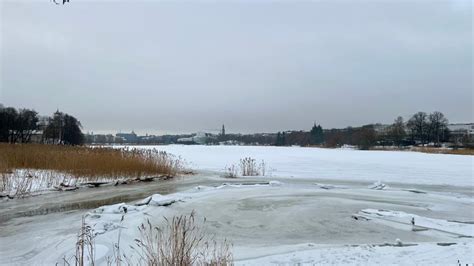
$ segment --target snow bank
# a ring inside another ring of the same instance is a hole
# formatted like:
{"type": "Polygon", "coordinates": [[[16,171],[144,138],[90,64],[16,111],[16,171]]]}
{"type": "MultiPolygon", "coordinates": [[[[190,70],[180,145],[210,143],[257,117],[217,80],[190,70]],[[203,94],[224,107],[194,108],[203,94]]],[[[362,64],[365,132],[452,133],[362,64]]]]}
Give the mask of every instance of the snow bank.
{"type": "Polygon", "coordinates": [[[380,181],[378,181],[374,183],[373,184],[368,186],[369,189],[379,190],[383,190],[387,188],[387,186],[383,183],[380,181]]]}
{"type": "Polygon", "coordinates": [[[453,222],[445,220],[429,218],[399,211],[384,210],[368,209],[364,209],[359,212],[359,214],[369,217],[374,218],[397,222],[410,225],[413,217],[414,218],[415,226],[421,227],[429,229],[434,229],[443,232],[455,234],[462,236],[474,237],[474,224],[458,222],[453,222]]]}
{"type": "Polygon", "coordinates": [[[315,185],[322,189],[330,190],[331,189],[346,189],[349,187],[345,186],[342,186],[330,184],[325,184],[315,183],[315,185]]]}
{"type": "Polygon", "coordinates": [[[160,194],[155,194],[151,196],[146,198],[138,203],[137,205],[141,205],[158,206],[168,206],[180,200],[181,199],[171,196],[164,196],[160,194]]]}

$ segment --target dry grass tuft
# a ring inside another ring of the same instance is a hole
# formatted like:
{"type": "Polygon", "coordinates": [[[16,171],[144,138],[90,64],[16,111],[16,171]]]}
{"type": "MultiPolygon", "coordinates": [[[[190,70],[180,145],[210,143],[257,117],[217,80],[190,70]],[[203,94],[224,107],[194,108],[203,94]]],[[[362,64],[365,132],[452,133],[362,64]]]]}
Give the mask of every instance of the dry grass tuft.
{"type": "Polygon", "coordinates": [[[135,240],[138,249],[136,250],[140,256],[140,264],[157,266],[158,265],[210,265],[214,266],[233,265],[233,257],[231,251],[231,245],[225,240],[222,244],[218,244],[215,240],[208,240],[205,235],[196,224],[194,211],[189,216],[183,215],[174,217],[170,220],[165,218],[166,222],[164,229],[152,226],[149,220],[144,224],[139,227],[140,234],[140,238],[135,240]]]}
{"type": "Polygon", "coordinates": [[[0,144],[0,172],[5,173],[11,172],[16,169],[52,170],[69,174],[76,177],[134,177],[160,175],[175,176],[182,165],[179,160],[174,158],[165,152],[160,152],[156,150],[122,149],[118,149],[98,147],[94,148],[79,146],[45,145],[37,144],[0,144]]]}
{"type": "Polygon", "coordinates": [[[262,160],[260,164],[259,163],[258,165],[256,160],[250,157],[245,157],[241,159],[240,159],[238,166],[232,165],[229,167],[228,165],[224,170],[224,177],[231,178],[237,178],[239,175],[244,176],[265,176],[266,174],[266,169],[267,167],[265,161],[262,160]]]}
{"type": "MultiPolygon", "coordinates": [[[[195,213],[192,211],[190,215],[174,216],[171,220],[165,219],[165,226],[162,228],[153,226],[149,220],[138,227],[140,235],[138,239],[135,239],[135,245],[130,247],[138,257],[128,256],[120,251],[120,232],[119,238],[113,249],[114,255],[106,258],[107,265],[144,265],[151,266],[174,265],[188,265],[221,266],[233,265],[233,256],[231,250],[231,245],[226,239],[222,244],[214,240],[209,240],[196,222],[195,217],[195,213]]],[[[73,263],[78,266],[89,265],[96,265],[94,231],[90,226],[86,224],[83,217],[80,232],[76,244],[76,254],[68,259],[65,256],[62,261],[63,265],[70,265],[73,263]]]]}

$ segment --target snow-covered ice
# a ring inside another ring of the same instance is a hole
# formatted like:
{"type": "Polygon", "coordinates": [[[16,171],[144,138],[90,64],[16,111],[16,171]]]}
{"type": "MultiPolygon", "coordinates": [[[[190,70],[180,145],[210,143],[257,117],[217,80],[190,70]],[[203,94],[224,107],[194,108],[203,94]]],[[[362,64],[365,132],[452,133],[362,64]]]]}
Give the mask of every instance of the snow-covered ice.
{"type": "Polygon", "coordinates": [[[191,168],[204,170],[221,171],[228,165],[237,164],[241,158],[251,157],[259,161],[264,160],[267,167],[269,175],[276,177],[288,177],[355,180],[374,182],[379,181],[386,183],[396,182],[400,183],[445,185],[464,186],[473,186],[473,170],[474,156],[462,155],[432,154],[404,151],[364,151],[348,149],[330,149],[295,147],[230,146],[169,145],[168,145],[166,146],[140,146],[146,149],[154,148],[169,152],[186,160],[191,168]]]}

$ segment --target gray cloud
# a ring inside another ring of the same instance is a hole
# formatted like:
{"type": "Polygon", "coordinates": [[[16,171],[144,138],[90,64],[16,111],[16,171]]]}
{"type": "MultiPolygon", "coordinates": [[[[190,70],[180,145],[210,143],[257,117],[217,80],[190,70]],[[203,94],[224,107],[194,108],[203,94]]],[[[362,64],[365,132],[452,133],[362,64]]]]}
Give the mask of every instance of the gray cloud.
{"type": "Polygon", "coordinates": [[[48,2],[2,2],[1,83],[0,102],[10,106],[31,107],[44,114],[52,113],[57,108],[78,116],[87,130],[101,131],[132,130],[143,132],[189,132],[219,128],[224,122],[230,131],[252,132],[273,131],[285,129],[308,129],[314,120],[326,127],[339,127],[375,122],[391,122],[396,115],[408,116],[417,111],[441,110],[454,122],[472,121],[473,106],[472,61],[472,4],[468,1],[358,1],[282,2],[231,2],[221,3],[199,2],[97,2],[76,0],[64,7],[52,5],[48,2]]]}

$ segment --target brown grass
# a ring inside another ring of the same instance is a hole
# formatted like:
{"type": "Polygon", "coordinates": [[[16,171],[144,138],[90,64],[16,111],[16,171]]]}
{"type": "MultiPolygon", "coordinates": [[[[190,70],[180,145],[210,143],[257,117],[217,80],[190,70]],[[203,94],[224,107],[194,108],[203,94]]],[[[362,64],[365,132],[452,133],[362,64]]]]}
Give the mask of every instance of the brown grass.
{"type": "Polygon", "coordinates": [[[449,148],[426,147],[399,147],[401,148],[395,147],[372,147],[370,150],[396,151],[412,151],[425,153],[438,154],[444,154],[465,155],[474,155],[474,149],[466,148],[453,149],[449,148]]]}
{"type": "Polygon", "coordinates": [[[0,144],[0,173],[7,173],[19,169],[52,170],[69,174],[76,177],[133,177],[163,175],[174,176],[180,168],[180,161],[166,153],[155,150],[123,149],[118,149],[98,147],[93,148],[89,147],[75,146],[50,145],[32,144],[0,144]]]}
{"type": "Polygon", "coordinates": [[[135,240],[138,249],[136,249],[140,257],[140,265],[150,265],[154,266],[163,265],[203,265],[216,266],[233,265],[233,258],[231,250],[231,245],[225,240],[222,244],[218,243],[214,240],[209,240],[200,229],[195,220],[195,213],[193,212],[189,215],[174,216],[171,220],[165,219],[166,223],[164,228],[154,227],[148,219],[146,224],[142,224],[139,228],[140,234],[140,238],[135,240]]]}
{"type": "Polygon", "coordinates": [[[412,150],[414,151],[426,153],[445,154],[464,155],[474,155],[474,149],[448,149],[429,147],[414,147],[412,150]]]}
{"type": "MultiPolygon", "coordinates": [[[[233,257],[231,249],[231,245],[226,239],[221,243],[211,239],[205,235],[196,221],[194,211],[189,215],[174,216],[171,220],[165,218],[165,225],[162,227],[153,226],[149,220],[138,227],[140,233],[139,238],[135,239],[135,245],[129,245],[134,254],[126,254],[121,252],[120,245],[120,231],[118,242],[114,244],[113,253],[113,257],[106,257],[107,265],[142,265],[151,266],[174,265],[178,266],[185,265],[222,266],[233,265],[233,257]]],[[[86,224],[83,217],[81,228],[76,245],[76,255],[69,258],[63,257],[62,261],[63,265],[70,265],[73,263],[78,266],[89,265],[95,265],[95,235],[93,230],[90,226],[86,224]]]]}

